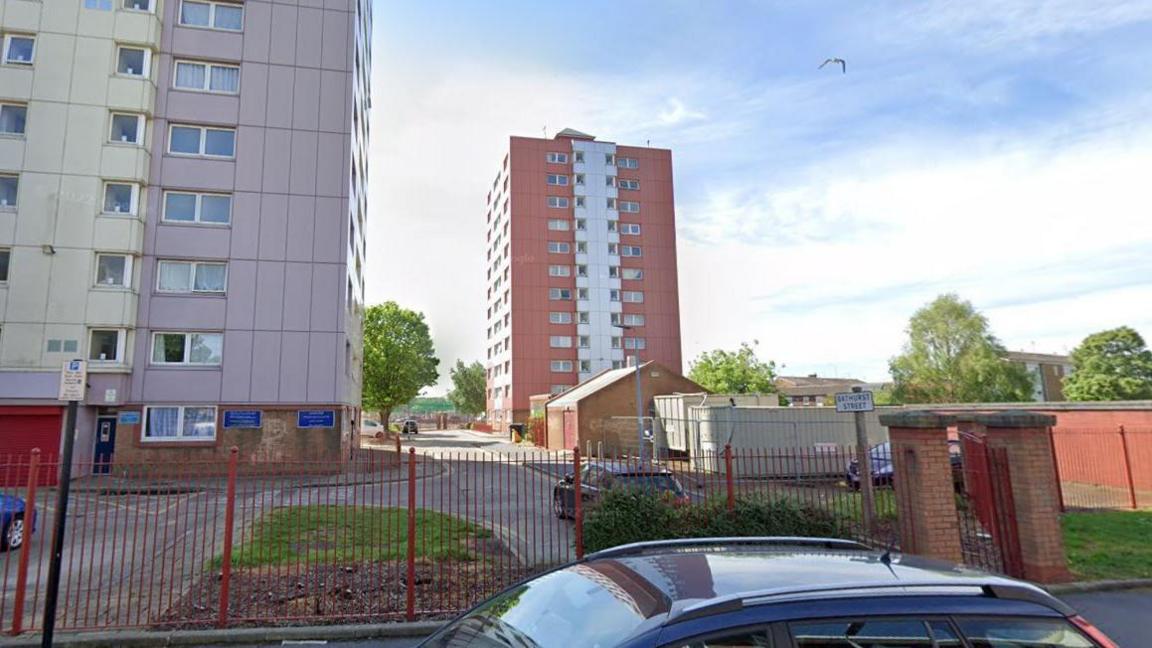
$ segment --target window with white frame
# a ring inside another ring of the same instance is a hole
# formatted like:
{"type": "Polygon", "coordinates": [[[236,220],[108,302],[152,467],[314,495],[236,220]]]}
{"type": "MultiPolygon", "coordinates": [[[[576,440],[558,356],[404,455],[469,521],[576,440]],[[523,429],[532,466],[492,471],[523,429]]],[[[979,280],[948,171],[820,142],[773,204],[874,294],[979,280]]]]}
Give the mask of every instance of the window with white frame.
{"type": "Polygon", "coordinates": [[[585,174],[574,174],[574,184],[578,186],[583,186],[585,183],[585,174]]]}
{"type": "Polygon", "coordinates": [[[616,176],[606,176],[606,187],[616,187],[616,176]]]}
{"type": "Polygon", "coordinates": [[[550,393],[554,395],[558,395],[563,393],[572,388],[568,385],[551,385],[550,393]]]}
{"type": "Polygon", "coordinates": [[[615,154],[605,154],[605,164],[610,166],[615,164],[615,154]]]}
{"type": "Polygon", "coordinates": [[[549,322],[552,324],[571,324],[573,320],[571,312],[549,312],[549,322]]]}
{"type": "Polygon", "coordinates": [[[617,202],[615,198],[606,198],[606,208],[612,210],[617,209],[617,202]]]}
{"type": "Polygon", "coordinates": [[[27,105],[22,104],[1,103],[0,106],[0,135],[24,135],[26,131],[27,105]]]}
{"type": "Polygon", "coordinates": [[[548,152],[546,155],[546,163],[562,164],[568,162],[568,156],[566,153],[558,152],[548,152]]]}
{"type": "Polygon", "coordinates": [[[575,196],[575,206],[579,208],[585,208],[585,196],[575,196]]]}
{"type": "Polygon", "coordinates": [[[130,11],[134,11],[151,12],[153,7],[152,0],[123,0],[123,8],[130,11]]]}
{"type": "Polygon", "coordinates": [[[84,0],[83,6],[87,9],[106,11],[112,11],[112,0],[84,0]]]}
{"type": "Polygon", "coordinates": [[[126,288],[131,286],[132,268],[132,259],[131,255],[98,253],[96,259],[95,285],[102,287],[126,288]]]}
{"type": "Polygon", "coordinates": [[[618,168],[633,169],[638,169],[638,160],[634,158],[625,157],[621,157],[617,159],[617,164],[618,168]]]}
{"type": "Polygon", "coordinates": [[[637,223],[619,223],[619,233],[626,235],[639,235],[641,232],[641,226],[637,223]]]}
{"type": "Polygon", "coordinates": [[[623,301],[630,303],[644,303],[644,293],[641,291],[623,291],[622,293],[623,301]]]}
{"type": "Polygon", "coordinates": [[[550,363],[550,368],[552,372],[569,372],[573,371],[574,363],[570,360],[552,360],[550,363]]]}
{"type": "Polygon", "coordinates": [[[153,334],[152,355],[152,363],[159,365],[188,365],[219,366],[222,362],[223,333],[187,332],[158,332],[153,334]]]}
{"type": "Polygon", "coordinates": [[[612,363],[612,369],[621,369],[625,367],[624,361],[620,360],[613,360],[612,363]]]}
{"type": "Polygon", "coordinates": [[[579,369],[581,373],[587,373],[591,371],[591,361],[587,360],[581,360],[579,365],[580,369],[579,369]]]}
{"type": "Polygon", "coordinates": [[[610,344],[612,349],[620,349],[622,346],[622,338],[617,336],[612,336],[610,344]]]}
{"type": "Polygon", "coordinates": [[[206,2],[195,0],[182,0],[179,18],[180,25],[232,31],[241,31],[243,27],[243,5],[239,3],[223,2],[206,2]]]}
{"type": "Polygon", "coordinates": [[[546,180],[548,185],[561,186],[567,186],[569,183],[569,176],[562,174],[547,174],[546,180]]]}
{"type": "Polygon", "coordinates": [[[549,208],[565,208],[569,207],[569,200],[567,197],[557,196],[547,196],[547,203],[549,208]]]}
{"type": "Polygon", "coordinates": [[[609,278],[619,278],[620,274],[620,270],[619,266],[609,266],[609,278]]]}
{"type": "Polygon", "coordinates": [[[98,363],[120,363],[124,362],[123,354],[125,347],[126,329],[91,329],[89,340],[88,360],[98,363]]]}
{"type": "Polygon", "coordinates": [[[569,221],[566,219],[550,219],[548,222],[548,229],[552,231],[569,231],[570,227],[569,221]]]}
{"type": "Polygon", "coordinates": [[[126,46],[119,46],[117,54],[117,74],[136,77],[148,77],[150,69],[150,50],[142,48],[126,46]]]}
{"type": "Polygon", "coordinates": [[[608,243],[608,255],[615,255],[619,254],[619,245],[616,243],[608,243]]]}
{"type": "Polygon", "coordinates": [[[587,253],[587,241],[578,241],[576,249],[577,253],[583,254],[587,253]]]}
{"type": "Polygon", "coordinates": [[[236,133],[235,129],[207,127],[184,125],[173,125],[170,129],[168,152],[172,154],[228,158],[235,158],[235,141],[236,133]]]}
{"type": "Polygon", "coordinates": [[[634,246],[624,245],[620,247],[621,252],[621,256],[626,257],[638,257],[642,256],[642,251],[640,246],[634,246]]]}
{"type": "Polygon", "coordinates": [[[583,231],[587,229],[587,223],[586,219],[575,219],[575,229],[578,231],[583,231]]]}
{"type": "Polygon", "coordinates": [[[33,65],[35,50],[35,37],[30,35],[14,34],[9,34],[4,36],[3,43],[3,63],[17,65],[33,65]]]}
{"type": "Polygon", "coordinates": [[[571,253],[571,243],[550,241],[548,244],[549,253],[571,253]]]}
{"type": "Polygon", "coordinates": [[[622,321],[622,317],[620,313],[611,313],[610,322],[613,326],[617,326],[621,325],[622,321]]]}
{"type": "Polygon", "coordinates": [[[0,210],[8,210],[15,209],[18,204],[19,177],[15,175],[0,175],[0,210]]]}
{"type": "Polygon", "coordinates": [[[10,260],[11,252],[10,248],[0,248],[0,282],[8,282],[10,260]]]}
{"type": "Polygon", "coordinates": [[[577,288],[577,300],[589,300],[589,290],[586,288],[577,288]]]}
{"type": "Polygon", "coordinates": [[[230,223],[232,204],[232,196],[227,194],[220,194],[174,191],[165,191],[162,219],[167,222],[225,225],[230,223]]]}
{"type": "Polygon", "coordinates": [[[630,201],[619,201],[619,211],[623,213],[640,213],[640,205],[638,202],[630,201]]]}
{"type": "Polygon", "coordinates": [[[571,266],[563,265],[549,265],[549,276],[554,277],[571,277],[571,266]]]}
{"type": "Polygon", "coordinates": [[[139,144],[143,143],[144,135],[144,119],[143,115],[124,113],[112,113],[111,128],[109,138],[110,142],[118,143],[139,144]]]}
{"type": "Polygon", "coordinates": [[[579,336],[578,340],[579,348],[590,348],[590,336],[579,336]]]}
{"type": "Polygon", "coordinates": [[[104,185],[103,214],[133,215],[137,213],[139,190],[139,186],[133,183],[107,182],[104,185]]]}
{"type": "Polygon", "coordinates": [[[572,294],[571,289],[561,288],[549,288],[549,300],[572,300],[572,294]]]}
{"type": "Polygon", "coordinates": [[[579,311],[578,314],[578,323],[583,324],[588,324],[590,316],[587,311],[579,311]]]}
{"type": "Polygon", "coordinates": [[[620,293],[621,291],[617,289],[611,289],[609,296],[611,301],[617,302],[621,301],[620,293]]]}
{"type": "Polygon", "coordinates": [[[584,151],[575,151],[573,155],[574,162],[579,163],[584,163],[584,151]]]}
{"type": "Polygon", "coordinates": [[[168,442],[211,441],[215,439],[216,431],[217,410],[215,406],[202,405],[190,406],[145,406],[144,423],[142,427],[142,442],[168,442]]]}
{"type": "Polygon", "coordinates": [[[623,323],[628,326],[644,326],[646,322],[645,319],[645,315],[641,314],[623,314],[623,323]]]}
{"type": "Polygon", "coordinates": [[[588,266],[584,264],[580,264],[576,266],[577,270],[577,277],[588,277],[588,266]]]}
{"type": "Polygon", "coordinates": [[[226,293],[227,275],[227,263],[217,262],[159,260],[157,270],[157,291],[165,293],[193,293],[222,294],[226,293]]]}
{"type": "Polygon", "coordinates": [[[622,275],[622,279],[629,280],[642,280],[644,276],[643,270],[636,268],[623,268],[621,271],[622,275]]]}
{"type": "Polygon", "coordinates": [[[173,87],[177,89],[216,93],[235,94],[239,92],[240,72],[240,66],[183,60],[177,60],[175,64],[175,73],[173,79],[173,87]]]}
{"type": "Polygon", "coordinates": [[[635,338],[624,338],[623,342],[625,349],[636,350],[644,350],[646,347],[646,339],[641,337],[637,337],[635,338]]]}
{"type": "Polygon", "coordinates": [[[618,232],[618,221],[607,221],[607,228],[609,232],[618,232]]]}
{"type": "Polygon", "coordinates": [[[639,190],[639,180],[633,179],[624,179],[622,178],[618,180],[618,188],[626,190],[632,190],[634,191],[639,190]]]}
{"type": "Polygon", "coordinates": [[[570,348],[572,345],[572,336],[550,336],[550,347],[555,348],[570,348]]]}

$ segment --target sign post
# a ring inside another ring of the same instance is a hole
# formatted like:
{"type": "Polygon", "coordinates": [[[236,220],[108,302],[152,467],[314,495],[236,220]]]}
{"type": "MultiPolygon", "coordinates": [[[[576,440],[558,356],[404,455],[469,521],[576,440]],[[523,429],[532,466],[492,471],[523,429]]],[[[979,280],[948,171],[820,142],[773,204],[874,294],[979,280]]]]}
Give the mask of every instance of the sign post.
{"type": "Polygon", "coordinates": [[[42,648],[51,648],[56,618],[65,527],[71,480],[72,457],[74,448],[78,403],[84,400],[86,391],[86,361],[77,359],[65,362],[61,373],[58,400],[68,402],[58,474],[57,496],[53,524],[53,535],[43,621],[42,648]]]}
{"type": "Polygon", "coordinates": [[[870,532],[874,527],[875,508],[874,501],[874,487],[872,475],[871,455],[864,414],[875,409],[872,392],[863,391],[861,387],[855,385],[851,392],[835,394],[836,412],[852,412],[855,419],[858,476],[860,487],[862,515],[865,528],[870,532]]]}

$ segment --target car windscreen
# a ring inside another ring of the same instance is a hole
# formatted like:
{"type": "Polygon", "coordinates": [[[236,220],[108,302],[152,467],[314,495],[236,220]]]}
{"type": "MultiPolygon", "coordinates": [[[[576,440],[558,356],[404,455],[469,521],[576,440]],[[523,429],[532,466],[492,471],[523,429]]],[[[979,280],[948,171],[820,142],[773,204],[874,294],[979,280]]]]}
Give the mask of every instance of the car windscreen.
{"type": "Polygon", "coordinates": [[[614,646],[650,617],[667,611],[671,601],[651,587],[640,588],[636,586],[643,579],[633,579],[622,573],[598,570],[589,565],[578,565],[542,576],[494,598],[447,626],[427,640],[424,645],[438,647],[481,647],[554,648],[577,646],[590,648],[614,646]]]}
{"type": "Polygon", "coordinates": [[[670,492],[681,495],[682,489],[679,484],[671,475],[663,474],[624,474],[614,476],[615,483],[622,486],[660,492],[670,492]]]}

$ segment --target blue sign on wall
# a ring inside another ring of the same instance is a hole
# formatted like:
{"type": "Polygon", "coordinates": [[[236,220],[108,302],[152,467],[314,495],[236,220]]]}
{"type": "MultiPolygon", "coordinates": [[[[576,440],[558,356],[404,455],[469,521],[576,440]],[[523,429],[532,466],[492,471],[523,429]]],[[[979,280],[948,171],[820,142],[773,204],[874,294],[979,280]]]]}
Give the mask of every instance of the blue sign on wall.
{"type": "Polygon", "coordinates": [[[124,425],[135,425],[140,423],[141,419],[141,413],[138,411],[123,411],[118,413],[118,423],[124,425]]]}
{"type": "Polygon", "coordinates": [[[335,410],[299,410],[297,428],[335,428],[335,410]]]}
{"type": "Polygon", "coordinates": [[[229,410],[224,412],[223,417],[223,427],[227,429],[230,428],[260,428],[262,425],[262,412],[259,410],[229,410]]]}

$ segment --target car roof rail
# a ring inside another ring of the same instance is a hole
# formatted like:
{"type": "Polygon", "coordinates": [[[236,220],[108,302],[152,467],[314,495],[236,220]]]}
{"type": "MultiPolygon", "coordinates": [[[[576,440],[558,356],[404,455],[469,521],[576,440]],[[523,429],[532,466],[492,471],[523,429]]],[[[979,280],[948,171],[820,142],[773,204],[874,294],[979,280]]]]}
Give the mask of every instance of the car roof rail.
{"type": "Polygon", "coordinates": [[[791,599],[813,595],[825,595],[838,592],[874,592],[878,590],[902,590],[900,594],[911,594],[913,590],[947,590],[938,594],[956,593],[960,590],[978,590],[983,597],[1029,602],[1047,607],[1067,616],[1075,614],[1074,610],[1064,602],[1031,585],[992,577],[994,580],[983,581],[975,578],[969,580],[947,579],[904,582],[880,581],[853,582],[831,585],[783,587],[737,593],[695,603],[673,612],[667,623],[672,624],[693,619],[734,611],[753,605],[772,604],[774,599],[791,599]]]}
{"type": "Polygon", "coordinates": [[[833,550],[874,551],[874,549],[855,541],[829,538],[774,536],[754,537],[724,537],[675,539],[638,542],[605,549],[585,556],[585,560],[625,557],[661,550],[688,550],[718,547],[727,549],[733,546],[748,547],[791,547],[833,550]]]}

